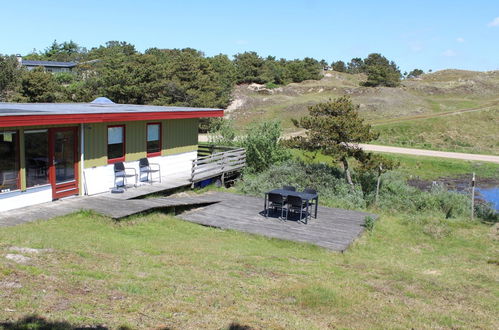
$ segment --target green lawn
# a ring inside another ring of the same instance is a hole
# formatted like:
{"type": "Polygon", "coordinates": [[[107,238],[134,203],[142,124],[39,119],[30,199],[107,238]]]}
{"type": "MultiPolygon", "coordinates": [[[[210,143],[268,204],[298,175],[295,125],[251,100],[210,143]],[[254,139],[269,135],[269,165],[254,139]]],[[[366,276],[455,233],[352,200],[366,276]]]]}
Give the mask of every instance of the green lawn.
{"type": "Polygon", "coordinates": [[[497,228],[464,220],[440,220],[427,216],[381,216],[372,233],[367,233],[344,254],[330,252],[316,247],[199,226],[162,214],[152,214],[121,223],[89,213],[81,213],[46,221],[0,229],[0,320],[17,320],[28,314],[37,314],[52,321],[64,320],[76,325],[104,324],[114,328],[122,325],[134,328],[150,328],[164,326],[176,328],[226,328],[232,323],[260,328],[322,329],[329,328],[498,328],[497,313],[499,291],[498,287],[497,228]],[[26,255],[33,258],[28,264],[22,265],[4,258],[11,246],[51,249],[40,254],[26,255]],[[23,288],[9,287],[9,283],[16,283],[23,288]]]}
{"type": "MultiPolygon", "coordinates": [[[[495,179],[499,179],[499,164],[484,162],[477,162],[443,158],[393,154],[385,153],[381,153],[384,157],[392,159],[401,164],[397,170],[405,174],[409,177],[417,177],[422,179],[429,180],[445,177],[452,177],[467,176],[471,177],[474,171],[478,178],[495,179]]],[[[297,157],[306,161],[311,161],[310,157],[311,153],[307,153],[299,150],[292,150],[292,154],[297,157]]],[[[331,163],[331,158],[318,153],[313,161],[331,163]]]]}

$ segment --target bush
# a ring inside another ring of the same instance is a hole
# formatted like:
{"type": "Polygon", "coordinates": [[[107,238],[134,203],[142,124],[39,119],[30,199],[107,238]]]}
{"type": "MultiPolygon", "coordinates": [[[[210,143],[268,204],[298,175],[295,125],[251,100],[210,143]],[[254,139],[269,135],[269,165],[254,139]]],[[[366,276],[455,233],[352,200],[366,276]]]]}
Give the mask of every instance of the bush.
{"type": "Polygon", "coordinates": [[[281,145],[279,140],[282,132],[280,122],[276,121],[269,121],[251,125],[248,129],[245,136],[236,144],[246,149],[246,161],[249,169],[254,172],[260,172],[270,167],[271,165],[280,163],[286,160],[290,159],[291,155],[288,150],[281,145]]]}
{"type": "MultiPolygon", "coordinates": [[[[258,173],[252,172],[246,173],[244,181],[237,183],[236,188],[243,193],[262,197],[265,192],[284,185],[294,185],[299,191],[308,188],[314,188],[319,192],[321,205],[350,209],[364,209],[374,203],[375,190],[363,191],[361,184],[357,182],[352,190],[345,180],[341,169],[321,163],[306,163],[294,160],[289,160],[280,164],[271,165],[267,170],[258,173]]],[[[441,218],[469,218],[470,201],[468,196],[456,192],[448,191],[438,186],[428,192],[420,190],[407,184],[404,177],[396,172],[390,172],[382,175],[379,201],[376,207],[386,212],[413,214],[423,214],[437,216],[441,218]]],[[[489,221],[498,222],[498,215],[484,203],[475,205],[476,217],[489,221]]],[[[364,176],[363,179],[375,182],[376,176],[364,176]]],[[[372,188],[372,182],[367,185],[372,188]]]]}
{"type": "Polygon", "coordinates": [[[479,202],[474,205],[474,209],[475,215],[476,217],[484,220],[485,221],[495,223],[499,222],[499,212],[495,211],[490,203],[483,202],[479,202]]]}
{"type": "Polygon", "coordinates": [[[470,204],[468,197],[462,194],[446,190],[440,186],[435,187],[429,192],[422,191],[419,189],[408,185],[403,177],[395,172],[382,175],[382,182],[378,206],[381,209],[388,211],[402,211],[410,213],[422,212],[427,213],[437,212],[442,214],[447,218],[453,218],[467,216],[470,204]]]}
{"type": "Polygon", "coordinates": [[[374,228],[375,220],[376,219],[371,216],[366,216],[364,219],[364,227],[367,229],[365,230],[372,231],[374,228]]]}
{"type": "Polygon", "coordinates": [[[293,160],[289,160],[280,164],[273,165],[267,170],[258,174],[254,173],[247,173],[244,177],[244,181],[237,183],[236,188],[241,192],[252,195],[261,196],[267,191],[285,185],[293,185],[299,190],[310,188],[316,189],[320,195],[320,201],[322,205],[352,209],[361,209],[367,206],[363,198],[363,193],[359,186],[355,186],[354,190],[350,192],[350,186],[344,181],[342,171],[337,168],[329,166],[325,164],[307,164],[293,160]]]}
{"type": "Polygon", "coordinates": [[[76,76],[74,73],[66,72],[59,72],[61,73],[57,73],[53,74],[54,77],[57,83],[60,84],[66,85],[72,83],[76,81],[76,76]]]}
{"type": "Polygon", "coordinates": [[[231,146],[236,144],[236,131],[231,121],[221,118],[212,118],[208,124],[208,138],[209,142],[216,145],[227,146],[231,146]]]}

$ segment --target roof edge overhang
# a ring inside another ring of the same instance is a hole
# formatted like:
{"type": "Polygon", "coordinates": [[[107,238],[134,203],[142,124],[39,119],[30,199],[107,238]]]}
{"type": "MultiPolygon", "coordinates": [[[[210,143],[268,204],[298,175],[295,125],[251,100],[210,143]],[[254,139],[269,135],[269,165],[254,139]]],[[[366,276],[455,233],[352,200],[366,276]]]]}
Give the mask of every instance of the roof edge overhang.
{"type": "Polygon", "coordinates": [[[218,117],[223,117],[224,110],[219,109],[215,110],[193,111],[150,112],[130,113],[104,113],[82,114],[60,114],[30,115],[0,116],[0,127],[36,126],[49,125],[77,124],[115,122],[142,121],[154,120],[175,119],[201,118],[218,117]]]}

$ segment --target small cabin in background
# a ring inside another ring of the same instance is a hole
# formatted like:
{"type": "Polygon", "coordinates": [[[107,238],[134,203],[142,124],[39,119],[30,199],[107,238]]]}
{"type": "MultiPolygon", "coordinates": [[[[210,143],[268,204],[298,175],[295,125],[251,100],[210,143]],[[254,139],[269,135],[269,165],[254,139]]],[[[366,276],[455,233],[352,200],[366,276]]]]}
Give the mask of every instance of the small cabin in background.
{"type": "Polygon", "coordinates": [[[56,73],[67,72],[71,72],[77,66],[77,62],[68,62],[46,61],[24,60],[20,55],[16,55],[19,65],[26,67],[27,70],[33,70],[38,67],[43,67],[46,72],[56,73]]]}

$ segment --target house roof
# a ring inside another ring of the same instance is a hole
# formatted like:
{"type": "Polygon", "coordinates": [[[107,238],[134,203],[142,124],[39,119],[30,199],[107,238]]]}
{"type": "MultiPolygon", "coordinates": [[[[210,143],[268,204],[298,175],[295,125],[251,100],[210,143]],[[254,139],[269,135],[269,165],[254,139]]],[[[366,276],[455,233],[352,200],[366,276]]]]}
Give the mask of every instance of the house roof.
{"type": "Polygon", "coordinates": [[[0,103],[0,127],[29,126],[59,124],[74,124],[104,122],[123,121],[157,120],[166,119],[199,118],[204,117],[223,117],[223,109],[163,106],[145,105],[117,104],[105,98],[99,98],[91,103],[0,103]]]}
{"type": "Polygon", "coordinates": [[[22,65],[29,66],[34,66],[55,67],[62,67],[71,68],[76,66],[78,64],[75,62],[66,62],[48,61],[44,61],[26,60],[22,59],[22,65]]]}

